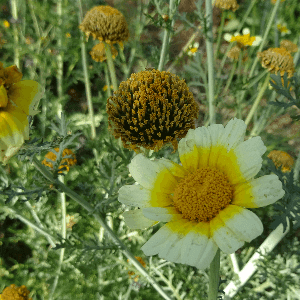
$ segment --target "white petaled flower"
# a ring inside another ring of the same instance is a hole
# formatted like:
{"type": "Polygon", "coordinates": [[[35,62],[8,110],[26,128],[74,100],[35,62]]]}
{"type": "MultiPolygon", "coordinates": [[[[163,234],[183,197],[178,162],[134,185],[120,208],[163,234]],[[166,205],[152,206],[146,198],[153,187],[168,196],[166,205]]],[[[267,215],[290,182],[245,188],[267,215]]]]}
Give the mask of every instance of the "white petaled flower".
{"type": "Polygon", "coordinates": [[[260,36],[250,36],[250,32],[249,28],[244,28],[242,31],[242,35],[241,35],[237,32],[234,33],[234,35],[227,33],[224,34],[224,39],[228,42],[237,42],[237,45],[241,48],[242,48],[250,46],[257,46],[261,43],[262,39],[262,37],[260,36]]]}
{"type": "Polygon", "coordinates": [[[263,224],[255,213],[247,209],[266,206],[279,200],[285,193],[282,188],[282,184],[276,175],[267,175],[254,179],[262,165],[262,155],[267,151],[260,137],[254,137],[244,142],[246,124],[241,120],[234,118],[228,122],[225,128],[219,124],[189,130],[185,138],[180,140],[178,150],[182,166],[164,158],[151,160],[140,154],[134,157],[129,166],[129,171],[138,184],[123,186],[119,191],[119,201],[127,205],[141,208],[124,212],[125,223],[132,229],[144,229],[154,225],[159,222],[166,222],[141,248],[145,254],[149,256],[158,254],[160,258],[173,262],[191,265],[201,269],[208,268],[219,247],[224,253],[231,254],[243,246],[245,241],[249,242],[263,233],[263,224]]]}
{"type": "Polygon", "coordinates": [[[188,51],[187,49],[187,54],[190,56],[195,56],[197,51],[198,51],[199,45],[199,44],[200,43],[196,42],[192,45],[190,45],[188,51]]]}

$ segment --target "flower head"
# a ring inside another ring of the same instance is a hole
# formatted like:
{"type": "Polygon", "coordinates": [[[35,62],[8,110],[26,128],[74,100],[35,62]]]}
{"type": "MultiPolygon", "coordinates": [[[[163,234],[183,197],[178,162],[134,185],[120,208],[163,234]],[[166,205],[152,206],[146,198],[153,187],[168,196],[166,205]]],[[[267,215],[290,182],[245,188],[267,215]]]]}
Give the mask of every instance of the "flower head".
{"type": "Polygon", "coordinates": [[[136,155],[129,165],[129,171],[138,184],[123,186],[119,191],[119,202],[129,206],[137,206],[141,209],[125,211],[123,215],[127,225],[134,229],[143,229],[161,222],[167,222],[142,247],[143,252],[148,256],[158,254],[160,258],[170,261],[195,266],[200,269],[204,269],[209,266],[219,248],[227,254],[232,253],[243,246],[244,242],[249,242],[263,233],[263,224],[255,213],[247,209],[266,206],[275,202],[285,194],[281,182],[275,174],[267,175],[254,179],[262,165],[262,156],[266,149],[260,137],[255,137],[244,142],[246,124],[241,120],[235,118],[229,121],[225,128],[219,124],[194,129],[190,129],[186,137],[180,140],[178,149],[181,166],[165,158],[150,160],[141,154],[136,155]]]}
{"type": "Polygon", "coordinates": [[[0,299],[3,300],[32,300],[32,298],[28,298],[29,293],[30,293],[27,289],[25,285],[23,285],[19,287],[14,284],[9,285],[11,286],[5,288],[0,296],[0,299]]]}
{"type": "MultiPolygon", "coordinates": [[[[76,157],[72,150],[68,149],[64,149],[63,152],[62,157],[69,156],[73,156],[73,158],[65,158],[60,162],[59,169],[61,169],[65,167],[67,172],[69,171],[69,167],[75,165],[77,162],[76,157]]],[[[45,155],[45,159],[41,163],[53,169],[53,164],[50,162],[46,160],[46,158],[53,161],[53,162],[56,161],[57,157],[57,155],[50,151],[45,155]]],[[[58,153],[59,152],[59,148],[55,148],[54,150],[58,153]]],[[[61,171],[57,172],[60,173],[64,173],[61,171]]]]}
{"type": "MultiPolygon", "coordinates": [[[[236,61],[240,60],[239,59],[239,56],[242,50],[239,46],[236,45],[234,46],[228,51],[227,56],[228,57],[236,61]]],[[[247,61],[248,57],[247,53],[244,51],[242,59],[243,62],[247,61]]]]}
{"type": "Polygon", "coordinates": [[[15,65],[3,69],[3,65],[0,61],[0,143],[0,162],[6,163],[19,149],[24,142],[24,140],[29,140],[29,124],[27,116],[37,114],[36,108],[42,95],[42,91],[40,86],[37,82],[30,80],[21,81],[22,74],[15,65]]]}
{"type": "Polygon", "coordinates": [[[83,21],[80,25],[79,28],[86,34],[87,38],[91,35],[93,36],[93,39],[98,39],[99,41],[103,41],[109,44],[112,44],[118,42],[121,46],[123,41],[127,41],[129,37],[129,32],[127,23],[122,13],[116,9],[110,6],[106,6],[100,5],[93,8],[87,12],[83,21]]]}
{"type": "Polygon", "coordinates": [[[197,117],[199,110],[193,97],[186,83],[177,76],[169,72],[159,71],[154,69],[132,74],[128,80],[121,83],[118,90],[114,92],[114,95],[108,98],[106,109],[110,123],[109,128],[113,128],[113,133],[116,139],[121,137],[124,147],[133,149],[138,152],[140,147],[157,151],[165,144],[171,142],[175,151],[177,148],[177,138],[181,138],[185,136],[190,128],[194,128],[194,121],[197,117]]]}
{"type": "Polygon", "coordinates": [[[276,167],[277,168],[281,166],[282,166],[281,168],[282,172],[290,172],[294,164],[294,159],[287,153],[283,151],[273,150],[268,154],[268,158],[269,158],[272,160],[276,167]]]}
{"type": "Polygon", "coordinates": [[[195,56],[197,51],[198,51],[199,45],[199,44],[200,43],[196,42],[192,45],[190,45],[187,51],[187,54],[190,56],[195,56]]]}
{"type": "Polygon", "coordinates": [[[228,10],[232,10],[234,13],[239,7],[239,5],[238,5],[236,0],[215,0],[215,4],[214,2],[215,7],[217,7],[221,9],[228,10]]]}
{"type": "Polygon", "coordinates": [[[241,49],[242,49],[249,46],[258,46],[261,42],[262,38],[259,36],[250,36],[250,31],[248,28],[244,28],[242,32],[243,34],[244,35],[240,35],[237,31],[234,35],[227,33],[224,35],[224,39],[229,42],[237,42],[237,46],[241,49]]]}
{"type": "MultiPolygon", "coordinates": [[[[92,57],[93,60],[97,62],[102,62],[106,60],[106,56],[104,44],[103,42],[100,42],[93,47],[91,52],[89,52],[92,57]]],[[[111,47],[112,57],[114,60],[118,54],[118,52],[114,46],[112,45],[108,45],[111,47]]]]}
{"type": "Polygon", "coordinates": [[[286,71],[288,75],[288,78],[292,77],[295,72],[294,64],[293,59],[289,51],[288,52],[285,48],[279,47],[281,48],[269,48],[269,49],[262,52],[258,52],[257,55],[258,58],[261,58],[261,63],[263,67],[268,69],[270,71],[269,72],[277,74],[278,71],[282,77],[286,71]]]}
{"type": "Polygon", "coordinates": [[[291,33],[291,31],[287,28],[287,24],[284,22],[280,23],[278,23],[277,26],[278,31],[280,32],[282,36],[284,36],[291,33]]]}
{"type": "Polygon", "coordinates": [[[299,51],[298,50],[298,46],[292,42],[288,40],[282,40],[280,43],[280,47],[283,48],[284,48],[291,53],[299,51]]]}
{"type": "Polygon", "coordinates": [[[4,19],[3,24],[5,28],[9,28],[10,27],[10,23],[6,20],[5,21],[4,19]]]}

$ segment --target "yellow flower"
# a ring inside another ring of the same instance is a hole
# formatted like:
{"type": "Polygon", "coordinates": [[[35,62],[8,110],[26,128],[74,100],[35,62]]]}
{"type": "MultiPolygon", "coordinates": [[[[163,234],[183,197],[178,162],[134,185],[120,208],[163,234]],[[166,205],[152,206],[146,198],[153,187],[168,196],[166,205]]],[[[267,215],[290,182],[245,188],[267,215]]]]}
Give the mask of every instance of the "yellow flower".
{"type": "Polygon", "coordinates": [[[66,218],[67,225],[66,223],[66,228],[70,228],[72,231],[72,225],[73,227],[76,223],[74,220],[73,222],[74,216],[67,215],[66,218]]]}
{"type": "Polygon", "coordinates": [[[298,46],[292,42],[288,40],[282,40],[280,43],[280,47],[283,48],[284,48],[288,51],[292,53],[295,52],[299,51],[298,50],[298,46]]]}
{"type": "Polygon", "coordinates": [[[185,138],[180,140],[178,148],[181,165],[164,158],[151,160],[140,154],[136,155],[129,165],[130,174],[139,183],[120,187],[118,200],[125,205],[139,207],[140,209],[130,210],[123,213],[125,222],[131,229],[144,229],[159,222],[167,222],[141,248],[146,256],[150,256],[158,254],[160,258],[173,262],[191,265],[201,269],[208,268],[219,247],[226,254],[233,253],[244,245],[244,241],[249,242],[263,233],[263,225],[257,215],[246,208],[256,208],[266,206],[275,202],[285,194],[281,182],[275,174],[267,175],[254,179],[262,165],[262,156],[266,149],[260,137],[255,137],[245,141],[246,124],[241,120],[235,118],[229,121],[225,128],[219,124],[189,130],[185,138]]]}
{"type": "Polygon", "coordinates": [[[290,172],[294,164],[294,159],[287,153],[283,151],[273,150],[268,154],[268,158],[269,158],[272,160],[276,167],[277,168],[281,166],[282,166],[281,168],[282,172],[287,173],[285,172],[290,172]]]}
{"type": "Polygon", "coordinates": [[[129,37],[129,32],[127,23],[122,13],[116,9],[110,6],[106,6],[100,5],[93,8],[87,12],[83,21],[79,27],[85,33],[87,38],[92,35],[93,39],[98,39],[99,41],[103,41],[109,44],[113,44],[118,42],[122,46],[122,41],[127,41],[129,37]]]}
{"type": "Polygon", "coordinates": [[[217,7],[221,9],[230,10],[232,10],[234,13],[239,7],[239,5],[238,5],[236,0],[216,0],[214,4],[216,8],[217,7]]]}
{"type": "Polygon", "coordinates": [[[280,32],[282,36],[286,36],[284,35],[289,34],[292,32],[287,28],[287,24],[284,22],[282,23],[278,23],[277,26],[278,31],[280,32]]]}
{"type": "Polygon", "coordinates": [[[65,35],[67,38],[71,38],[71,34],[70,33],[66,33],[65,35]]]}
{"type": "Polygon", "coordinates": [[[189,56],[195,56],[197,51],[198,51],[199,45],[199,44],[200,43],[196,42],[192,45],[190,45],[188,50],[187,53],[189,56]]]}
{"type": "Polygon", "coordinates": [[[134,149],[137,153],[140,147],[157,151],[166,143],[172,143],[175,152],[177,148],[177,138],[183,138],[189,129],[194,127],[194,121],[197,117],[199,109],[186,83],[177,76],[169,72],[159,71],[154,69],[132,74],[128,80],[121,83],[118,90],[114,92],[114,95],[108,98],[106,108],[108,114],[109,124],[109,128],[113,130],[113,135],[117,138],[121,137],[124,147],[134,149]]]}
{"type": "MultiPolygon", "coordinates": [[[[78,162],[77,161],[76,157],[72,150],[68,149],[64,149],[62,154],[62,158],[63,157],[71,155],[74,157],[72,158],[68,158],[62,159],[61,163],[60,161],[59,169],[61,169],[65,167],[67,172],[69,171],[69,167],[74,165],[78,162]]],[[[50,151],[45,155],[45,159],[41,163],[53,169],[53,165],[52,163],[47,161],[46,158],[53,161],[56,161],[57,155],[50,151]]],[[[55,148],[54,150],[58,153],[59,152],[59,148],[55,148]]],[[[61,171],[57,172],[60,173],[64,173],[61,171]]]]}
{"type": "MultiPolygon", "coordinates": [[[[92,56],[92,59],[97,62],[102,62],[106,60],[107,59],[106,56],[104,44],[103,42],[100,42],[93,47],[91,52],[88,53],[92,56]]],[[[115,59],[118,54],[118,52],[114,46],[113,45],[109,45],[110,49],[111,47],[112,58],[115,59]]]]}
{"type": "Polygon", "coordinates": [[[242,32],[243,34],[244,35],[240,35],[238,32],[233,35],[227,33],[224,35],[224,39],[229,42],[237,42],[237,46],[241,49],[242,49],[249,46],[258,46],[261,42],[262,38],[259,36],[250,36],[250,31],[248,28],[244,28],[242,32]]]}
{"type": "Polygon", "coordinates": [[[18,152],[24,141],[29,139],[29,124],[27,116],[31,115],[32,116],[38,113],[40,111],[35,110],[42,95],[41,87],[37,82],[30,80],[21,81],[22,74],[15,65],[3,69],[3,65],[0,61],[0,129],[1,127],[0,136],[0,162],[6,164],[9,159],[18,152]]]}
{"type": "Polygon", "coordinates": [[[10,23],[6,20],[4,20],[3,23],[4,27],[9,28],[10,27],[10,23]]]}
{"type": "Polygon", "coordinates": [[[286,71],[288,75],[288,78],[291,78],[295,72],[294,64],[293,59],[289,51],[288,51],[284,48],[269,48],[269,49],[262,52],[258,52],[257,55],[258,58],[261,58],[261,63],[263,67],[268,69],[270,71],[269,72],[277,74],[277,72],[279,72],[282,77],[286,71]]]}
{"type": "Polygon", "coordinates": [[[5,288],[0,296],[0,299],[3,300],[32,300],[32,298],[28,298],[29,293],[30,293],[27,289],[25,285],[23,285],[19,287],[14,284],[9,285],[11,286],[5,288]]]}

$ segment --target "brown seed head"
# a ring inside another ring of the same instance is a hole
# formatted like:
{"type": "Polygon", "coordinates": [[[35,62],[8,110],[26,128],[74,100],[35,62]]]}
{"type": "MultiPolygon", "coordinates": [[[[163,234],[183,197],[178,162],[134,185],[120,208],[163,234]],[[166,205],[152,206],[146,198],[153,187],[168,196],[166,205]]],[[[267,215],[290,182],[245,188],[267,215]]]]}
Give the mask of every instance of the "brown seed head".
{"type": "Polygon", "coordinates": [[[284,48],[288,51],[292,53],[295,52],[299,51],[298,50],[298,49],[297,45],[292,42],[288,40],[282,40],[280,43],[280,47],[283,48],[284,48]]]}
{"type": "Polygon", "coordinates": [[[232,10],[234,13],[239,7],[239,5],[238,5],[236,0],[216,0],[214,5],[219,8],[222,9],[228,10],[232,10]]]}
{"type": "MultiPolygon", "coordinates": [[[[106,56],[104,44],[103,42],[99,42],[99,43],[95,45],[89,53],[94,61],[98,62],[102,62],[106,60],[106,56]]],[[[113,45],[109,45],[111,48],[112,58],[115,59],[118,54],[118,52],[114,46],[113,45]]]]}
{"type": "Polygon", "coordinates": [[[282,166],[281,168],[282,172],[290,172],[294,164],[294,159],[287,153],[283,151],[273,150],[268,154],[268,158],[270,158],[273,162],[276,167],[277,168],[281,166],[282,166]]]}
{"type": "Polygon", "coordinates": [[[106,108],[108,114],[109,124],[109,128],[113,130],[113,135],[117,138],[121,137],[124,147],[134,149],[137,153],[140,147],[157,151],[165,144],[171,142],[175,152],[178,146],[177,142],[177,138],[183,138],[191,128],[195,129],[194,120],[197,118],[199,109],[186,83],[177,76],[169,72],[154,70],[148,70],[132,74],[128,80],[121,83],[118,90],[114,92],[114,95],[108,98],[106,108]]]}
{"type": "Polygon", "coordinates": [[[100,5],[93,8],[87,12],[83,21],[80,25],[79,28],[86,34],[87,38],[91,35],[93,36],[93,39],[98,39],[99,41],[103,41],[109,44],[117,43],[121,43],[128,40],[129,36],[129,32],[127,23],[122,13],[113,7],[100,5]]]}
{"type": "Polygon", "coordinates": [[[288,78],[292,77],[295,72],[294,64],[293,59],[289,51],[288,51],[284,48],[269,48],[269,49],[262,52],[258,52],[257,55],[258,58],[261,58],[261,63],[263,67],[268,69],[270,71],[269,72],[277,74],[277,72],[279,72],[282,77],[286,71],[288,75],[288,78]]]}
{"type": "Polygon", "coordinates": [[[30,293],[27,289],[25,285],[23,285],[19,287],[14,284],[9,285],[11,286],[5,288],[0,296],[0,299],[3,300],[32,300],[32,298],[28,298],[29,293],[30,293]]]}

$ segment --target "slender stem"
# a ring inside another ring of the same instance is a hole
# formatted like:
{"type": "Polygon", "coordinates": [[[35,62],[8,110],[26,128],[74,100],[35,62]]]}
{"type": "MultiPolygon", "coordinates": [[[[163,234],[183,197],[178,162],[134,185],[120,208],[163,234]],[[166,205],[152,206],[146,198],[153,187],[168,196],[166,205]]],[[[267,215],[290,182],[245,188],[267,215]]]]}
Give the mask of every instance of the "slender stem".
{"type": "Polygon", "coordinates": [[[111,85],[110,83],[108,71],[107,64],[104,64],[105,81],[105,82],[107,86],[107,96],[110,97],[112,95],[111,90],[111,85]]]}
{"type": "Polygon", "coordinates": [[[57,44],[58,48],[57,63],[57,71],[56,75],[57,81],[58,103],[57,113],[58,117],[61,117],[62,109],[62,103],[61,103],[63,96],[63,62],[62,41],[62,32],[61,28],[62,24],[62,0],[58,0],[57,4],[58,24],[58,29],[57,27],[58,33],[58,37],[57,44]]]}
{"type": "MultiPolygon", "coordinates": [[[[53,298],[54,293],[57,286],[61,271],[61,267],[62,267],[65,250],[65,248],[61,248],[60,250],[60,254],[58,264],[56,275],[50,292],[49,299],[50,300],[54,299],[53,298]]],[[[65,193],[59,193],[59,196],[61,203],[62,222],[61,227],[61,234],[63,239],[66,239],[66,197],[65,193]]],[[[64,176],[60,175],[59,174],[58,179],[62,184],[64,184],[64,176]]]]}
{"type": "Polygon", "coordinates": [[[209,287],[208,300],[215,300],[217,299],[219,283],[219,279],[220,261],[220,249],[218,249],[216,254],[213,260],[210,265],[209,274],[209,287]]]}
{"type": "Polygon", "coordinates": [[[216,120],[214,102],[214,69],[213,48],[213,38],[212,27],[213,23],[212,14],[212,1],[210,0],[206,0],[205,5],[206,3],[206,21],[207,27],[206,48],[207,55],[208,75],[208,88],[209,110],[209,118],[210,124],[215,124],[216,120]]]}
{"type": "MultiPolygon", "coordinates": [[[[13,29],[14,43],[14,63],[20,70],[21,71],[20,59],[19,46],[19,38],[18,34],[17,23],[13,23],[15,24],[12,24],[13,29]]],[[[17,5],[17,1],[15,0],[11,0],[11,10],[12,16],[16,21],[18,18],[17,5]]]]}
{"type": "MultiPolygon", "coordinates": [[[[84,78],[86,94],[87,102],[88,103],[89,117],[91,121],[91,138],[93,141],[96,137],[96,130],[93,106],[91,94],[91,90],[88,71],[87,64],[86,49],[84,40],[83,33],[81,33],[81,50],[82,62],[84,74],[84,78]]],[[[82,21],[82,14],[83,16],[81,0],[78,0],[79,15],[78,13],[79,25],[82,21]]],[[[93,153],[95,157],[97,163],[97,165],[99,161],[98,157],[98,153],[97,150],[93,147],[93,153]]]]}
{"type": "Polygon", "coordinates": [[[109,70],[112,83],[114,91],[115,91],[119,88],[118,87],[116,76],[115,69],[112,56],[111,49],[110,45],[105,42],[103,42],[104,44],[107,61],[108,68],[109,70]]]}
{"type": "MultiPolygon", "coordinates": [[[[170,30],[166,28],[165,28],[164,32],[163,43],[161,51],[160,59],[158,67],[159,72],[160,71],[162,71],[165,65],[165,60],[169,44],[170,34],[170,30]]],[[[175,2],[174,0],[170,0],[169,3],[169,15],[172,19],[173,16],[172,16],[175,4],[175,2]]]]}
{"type": "Polygon", "coordinates": [[[46,169],[36,157],[33,158],[33,163],[37,170],[47,179],[51,182],[55,183],[58,188],[63,192],[75,201],[90,213],[99,223],[106,231],[110,237],[112,241],[118,245],[123,251],[124,255],[129,259],[136,268],[149,282],[158,292],[164,299],[171,300],[171,298],[164,292],[160,286],[148,273],[139,262],[135,258],[134,256],[121,241],[104,221],[100,215],[96,214],[94,208],[85,200],[79,195],[58,180],[54,179],[53,175],[46,169]]]}
{"type": "Polygon", "coordinates": [[[16,209],[11,207],[5,206],[4,205],[4,209],[7,209],[12,213],[21,221],[47,238],[50,242],[51,246],[55,247],[55,243],[53,241],[57,239],[45,230],[45,229],[38,226],[33,223],[25,217],[21,215],[21,213],[16,209]]]}
{"type": "Polygon", "coordinates": [[[226,12],[223,10],[222,9],[221,16],[221,23],[218,30],[218,37],[216,46],[215,51],[215,55],[214,57],[215,59],[218,58],[218,54],[223,31],[225,20],[225,16],[226,12]]]}
{"type": "MultiPolygon", "coordinates": [[[[266,29],[265,29],[263,38],[260,45],[258,51],[256,52],[261,52],[261,51],[263,48],[268,39],[270,29],[273,24],[274,19],[279,6],[280,0],[277,0],[277,1],[274,7],[270,18],[266,29]]],[[[251,78],[254,72],[256,65],[258,61],[258,57],[256,56],[253,64],[249,74],[249,78],[251,78]]]]}
{"type": "Polygon", "coordinates": [[[250,111],[245,121],[245,123],[247,126],[250,122],[253,116],[254,112],[255,112],[262,97],[264,93],[267,88],[269,83],[270,73],[267,74],[269,75],[267,75],[264,83],[259,92],[255,101],[254,102],[253,106],[252,106],[250,111]]]}

